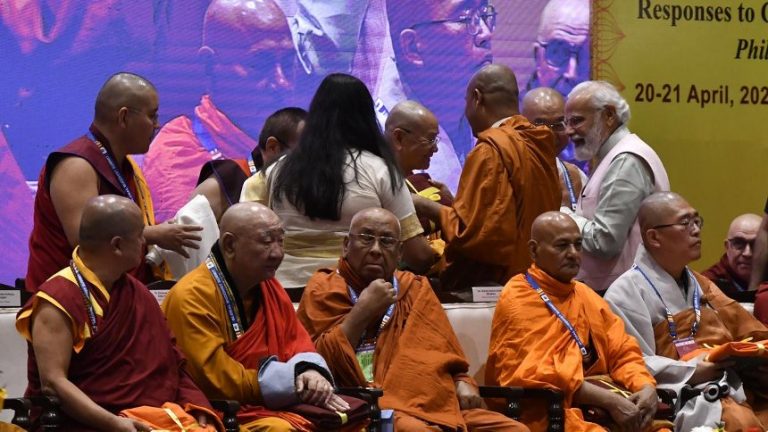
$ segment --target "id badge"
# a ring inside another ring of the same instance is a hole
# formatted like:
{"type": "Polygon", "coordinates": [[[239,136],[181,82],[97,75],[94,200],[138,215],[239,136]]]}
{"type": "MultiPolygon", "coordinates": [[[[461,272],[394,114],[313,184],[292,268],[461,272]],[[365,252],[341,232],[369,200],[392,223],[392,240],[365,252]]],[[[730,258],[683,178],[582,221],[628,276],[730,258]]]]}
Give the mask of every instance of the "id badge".
{"type": "Polygon", "coordinates": [[[373,375],[374,353],[375,349],[374,345],[369,347],[360,347],[363,349],[358,349],[356,353],[357,360],[360,367],[367,382],[373,382],[373,375]]]}
{"type": "Polygon", "coordinates": [[[686,337],[688,338],[678,339],[673,341],[676,350],[679,358],[682,358],[689,353],[699,348],[699,345],[695,341],[693,337],[686,337]]]}

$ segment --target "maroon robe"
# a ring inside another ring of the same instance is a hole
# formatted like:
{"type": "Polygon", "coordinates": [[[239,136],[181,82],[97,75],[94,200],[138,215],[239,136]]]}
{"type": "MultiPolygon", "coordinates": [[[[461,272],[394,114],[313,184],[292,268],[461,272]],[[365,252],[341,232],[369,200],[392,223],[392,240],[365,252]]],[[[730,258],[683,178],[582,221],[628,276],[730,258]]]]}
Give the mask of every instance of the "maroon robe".
{"type": "Polygon", "coordinates": [[[728,261],[728,256],[724,253],[718,262],[701,273],[716,284],[721,291],[729,297],[741,302],[753,302],[755,293],[747,291],[749,286],[750,281],[741,279],[732,269],[728,261]]]}
{"type": "MultiPolygon", "coordinates": [[[[68,241],[61,222],[57,214],[50,195],[50,179],[48,175],[62,159],[73,156],[80,157],[88,161],[95,170],[99,179],[98,191],[99,195],[111,194],[125,196],[120,184],[100,150],[87,136],[82,136],[69,144],[50,154],[40,175],[34,207],[33,227],[29,242],[29,259],[25,283],[26,290],[36,292],[39,286],[55,273],[68,265],[73,250],[68,241]]],[[[138,199],[138,193],[131,164],[126,160],[123,165],[122,172],[134,197],[138,199]]],[[[138,267],[130,273],[145,283],[153,281],[154,277],[148,264],[144,262],[138,267]]],[[[93,125],[90,132],[108,149],[110,148],[107,140],[93,125]]]]}
{"type": "MultiPolygon", "coordinates": [[[[97,330],[94,336],[89,335],[90,322],[83,295],[78,285],[60,273],[41,285],[36,295],[32,297],[18,315],[17,330],[29,337],[31,312],[44,297],[52,298],[64,308],[72,319],[74,344],[67,378],[97,404],[115,415],[122,410],[142,406],[160,407],[167,402],[174,402],[182,406],[189,403],[210,409],[210,404],[183,369],[185,359],[177,348],[156,299],[142,283],[130,275],[125,275],[114,284],[108,301],[99,288],[92,284],[81,267],[91,294],[103,311],[104,316],[96,316],[97,330]]],[[[25,397],[41,395],[41,385],[34,351],[28,342],[28,384],[25,397]]],[[[92,430],[63,414],[63,430],[87,431],[92,430]]]]}

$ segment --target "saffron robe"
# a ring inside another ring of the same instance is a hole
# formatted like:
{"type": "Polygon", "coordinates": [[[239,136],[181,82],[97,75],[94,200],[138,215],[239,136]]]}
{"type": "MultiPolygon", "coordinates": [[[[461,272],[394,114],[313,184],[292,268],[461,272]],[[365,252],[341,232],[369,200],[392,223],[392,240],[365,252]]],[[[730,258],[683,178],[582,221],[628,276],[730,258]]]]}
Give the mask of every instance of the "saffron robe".
{"type": "Polygon", "coordinates": [[[542,213],[559,209],[561,198],[557,167],[555,161],[555,137],[546,126],[535,126],[522,116],[516,115],[479,134],[477,143],[468,156],[462,172],[455,201],[452,207],[443,207],[440,217],[442,235],[447,244],[445,251],[448,266],[441,276],[441,289],[449,291],[466,291],[479,282],[495,282],[503,285],[515,274],[525,271],[531,263],[527,247],[532,221],[542,213]]]}
{"type": "MultiPolygon", "coordinates": [[[[97,332],[93,334],[83,294],[70,267],[66,267],[40,286],[37,292],[17,315],[16,329],[28,342],[28,384],[25,397],[41,395],[41,384],[34,352],[31,345],[31,316],[43,300],[62,310],[69,320],[73,337],[73,350],[67,378],[98,405],[115,414],[123,410],[142,406],[159,407],[168,401],[191,409],[210,408],[208,401],[184,370],[184,358],[178,349],[155,298],[141,282],[127,274],[115,282],[108,292],[96,275],[80,260],[76,247],[72,257],[88,288],[96,319],[97,332]]],[[[62,413],[64,430],[88,431],[93,430],[62,413]]]]}
{"type": "MultiPolygon", "coordinates": [[[[29,260],[25,282],[26,289],[31,292],[36,292],[39,286],[62,268],[68,265],[73,250],[68,241],[50,195],[50,174],[61,160],[70,157],[79,157],[85,159],[95,169],[99,181],[98,190],[99,195],[112,194],[127,197],[106,159],[94,142],[85,135],[49,155],[39,177],[38,190],[35,197],[33,229],[29,241],[29,260]]],[[[145,226],[155,224],[153,202],[141,171],[131,158],[127,156],[121,170],[128,187],[142,212],[145,226]]],[[[148,263],[144,262],[130,273],[145,284],[155,280],[148,263]]],[[[92,125],[90,131],[111,154],[109,141],[92,125]]]]}
{"type": "Polygon", "coordinates": [[[201,167],[208,161],[224,158],[243,158],[258,146],[258,142],[241,130],[222,112],[216,108],[210,96],[204,95],[195,110],[194,117],[179,116],[166,123],[158,133],[144,159],[143,168],[155,202],[157,219],[162,222],[173,217],[176,213],[188,200],[195,187],[201,167]]]}
{"type": "Polygon", "coordinates": [[[232,289],[240,321],[245,327],[244,334],[236,338],[233,332],[223,296],[205,262],[185,276],[169,291],[163,302],[162,308],[182,350],[189,359],[186,366],[191,376],[209,398],[238,400],[243,406],[238,416],[244,426],[265,417],[280,417],[295,426],[311,427],[306,420],[295,414],[279,411],[300,402],[295,390],[295,377],[309,367],[324,375],[332,382],[331,375],[323,358],[317,354],[311,339],[299,322],[287,293],[276,279],[271,279],[252,289],[247,296],[241,298],[224,265],[216,245],[213,249],[223,274],[232,289]]]}
{"type": "MultiPolygon", "coordinates": [[[[573,405],[573,396],[588,376],[609,375],[613,381],[634,393],[646,385],[655,386],[655,380],[647,370],[638,343],[625,332],[623,321],[613,313],[607,303],[589,287],[575,280],[568,284],[556,280],[534,264],[528,271],[555,306],[568,320],[575,329],[581,341],[592,350],[594,358],[591,364],[585,369],[582,355],[577,344],[563,324],[548,308],[539,295],[530,285],[523,274],[516,275],[504,287],[494,313],[486,372],[486,384],[493,385],[559,389],[565,394],[565,431],[603,431],[603,427],[584,421],[582,411],[573,405]]],[[[521,420],[534,431],[546,431],[546,407],[542,404],[526,407],[521,420]]]]}
{"type": "MultiPolygon", "coordinates": [[[[658,387],[671,389],[678,393],[695,371],[696,364],[704,359],[705,353],[686,360],[680,360],[670,336],[664,304],[673,315],[679,339],[688,337],[695,318],[693,307],[693,297],[697,281],[701,289],[701,321],[694,339],[700,347],[742,340],[750,337],[757,341],[768,338],[768,329],[735,301],[727,297],[710,280],[695,272],[691,271],[695,281],[686,275],[687,293],[680,288],[672,277],[662,269],[641,244],[635,257],[635,264],[643,270],[664,299],[663,303],[640,272],[631,268],[618,278],[609,288],[605,295],[605,299],[611,307],[624,321],[628,333],[636,338],[643,352],[647,367],[657,380],[658,387]]],[[[726,383],[730,388],[730,396],[715,402],[707,402],[702,395],[691,399],[678,413],[675,420],[675,430],[689,430],[693,427],[723,421],[729,431],[746,430],[750,427],[757,426],[764,430],[768,424],[768,405],[766,399],[753,395],[752,391],[766,390],[751,387],[749,382],[742,382],[737,372],[728,368],[726,383]]],[[[709,382],[695,387],[700,389],[709,382]]]]}
{"type": "Polygon", "coordinates": [[[395,276],[399,283],[399,291],[392,317],[378,336],[374,354],[373,383],[367,383],[356,357],[355,348],[349,342],[340,325],[353,306],[348,293],[347,281],[333,269],[322,269],[311,276],[298,309],[298,318],[310,333],[320,354],[327,359],[336,382],[341,386],[365,386],[370,384],[383,389],[385,393],[378,403],[382,409],[395,409],[395,429],[401,431],[424,430],[425,422],[454,431],[466,431],[469,424],[482,430],[485,423],[491,426],[486,430],[505,431],[523,431],[528,429],[518,423],[499,414],[483,410],[461,411],[454,383],[460,380],[474,385],[474,380],[467,375],[468,363],[443,309],[426,278],[407,272],[396,271],[395,276]]]}

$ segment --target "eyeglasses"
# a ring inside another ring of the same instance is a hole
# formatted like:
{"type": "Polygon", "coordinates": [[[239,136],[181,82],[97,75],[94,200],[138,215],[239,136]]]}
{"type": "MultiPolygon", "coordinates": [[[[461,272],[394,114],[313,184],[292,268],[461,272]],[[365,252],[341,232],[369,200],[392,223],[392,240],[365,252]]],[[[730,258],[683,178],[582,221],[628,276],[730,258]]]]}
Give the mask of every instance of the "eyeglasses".
{"type": "Polygon", "coordinates": [[[158,112],[154,112],[153,114],[149,114],[137,108],[131,107],[125,107],[129,110],[127,111],[133,112],[139,114],[143,114],[147,116],[153,123],[157,123],[159,119],[159,115],[158,112]]]}
{"type": "MultiPolygon", "coordinates": [[[[424,143],[429,144],[433,146],[437,146],[440,141],[440,137],[439,136],[435,136],[432,140],[425,138],[421,139],[424,143]]],[[[400,129],[409,134],[413,133],[413,132],[407,129],[400,127],[400,129]]]]}
{"type": "Polygon", "coordinates": [[[675,223],[659,225],[653,227],[653,229],[658,229],[676,226],[682,226],[687,228],[691,233],[694,229],[694,226],[701,230],[703,227],[704,221],[701,216],[696,216],[691,218],[687,218],[679,222],[675,223]]]}
{"type": "Polygon", "coordinates": [[[544,50],[544,57],[548,64],[557,68],[562,68],[569,62],[572,57],[579,55],[586,45],[584,43],[576,45],[559,39],[557,39],[547,42],[537,42],[544,50]]]}
{"type": "Polygon", "coordinates": [[[730,247],[736,250],[741,251],[746,250],[746,247],[749,246],[750,250],[754,250],[755,243],[755,239],[748,240],[742,237],[735,237],[727,240],[729,243],[730,247]]]}
{"type": "Polygon", "coordinates": [[[547,122],[543,120],[537,119],[531,123],[538,126],[546,126],[555,132],[563,132],[566,128],[566,124],[564,120],[553,122],[547,122]]]}
{"type": "Polygon", "coordinates": [[[365,233],[356,234],[352,233],[349,233],[349,236],[356,238],[359,243],[360,244],[365,247],[372,247],[377,240],[379,244],[382,248],[392,249],[400,243],[399,239],[393,237],[387,236],[378,236],[365,233]]]}
{"type": "Polygon", "coordinates": [[[423,25],[447,23],[464,23],[467,31],[470,35],[475,36],[479,34],[482,30],[481,21],[492,33],[495,29],[497,13],[492,5],[486,5],[478,8],[464,10],[459,17],[440,20],[427,21],[414,24],[408,28],[412,28],[423,25]]]}

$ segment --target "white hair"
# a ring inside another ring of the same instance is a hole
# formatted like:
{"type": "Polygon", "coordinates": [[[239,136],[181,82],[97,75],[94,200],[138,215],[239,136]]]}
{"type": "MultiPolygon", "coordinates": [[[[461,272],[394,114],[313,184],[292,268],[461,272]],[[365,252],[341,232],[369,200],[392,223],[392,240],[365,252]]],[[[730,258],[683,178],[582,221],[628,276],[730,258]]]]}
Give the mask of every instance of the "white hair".
{"type": "Polygon", "coordinates": [[[585,81],[575,86],[568,95],[569,100],[584,94],[588,96],[590,104],[596,109],[601,109],[610,106],[614,107],[618,118],[622,124],[627,124],[630,119],[630,109],[627,102],[613,85],[606,81],[585,81]]]}

